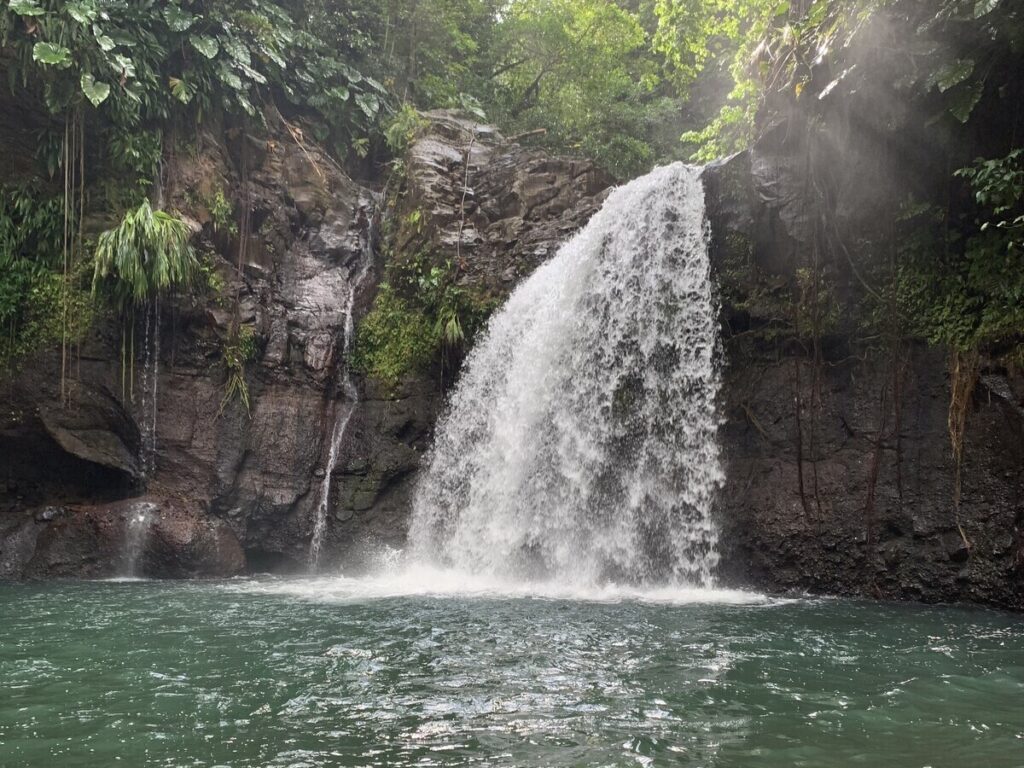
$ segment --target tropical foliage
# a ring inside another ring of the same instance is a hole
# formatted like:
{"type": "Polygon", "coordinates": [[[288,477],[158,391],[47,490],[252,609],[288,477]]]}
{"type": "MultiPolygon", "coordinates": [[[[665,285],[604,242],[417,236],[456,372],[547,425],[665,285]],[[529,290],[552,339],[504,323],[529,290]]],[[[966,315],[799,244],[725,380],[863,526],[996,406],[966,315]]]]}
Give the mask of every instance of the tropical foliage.
{"type": "Polygon", "coordinates": [[[105,288],[117,306],[124,309],[139,305],[171,289],[191,287],[199,271],[199,265],[189,239],[187,228],[181,220],[163,211],[152,209],[148,201],[144,201],[138,208],[128,211],[118,226],[101,234],[96,244],[93,289],[105,288]]]}
{"type": "Polygon", "coordinates": [[[72,341],[78,340],[89,326],[90,312],[87,293],[82,288],[82,274],[70,275],[67,280],[60,271],[65,235],[64,209],[60,198],[47,196],[37,187],[12,186],[0,188],[0,335],[0,366],[6,368],[27,352],[61,343],[65,328],[65,307],[71,320],[67,328],[72,341]]]}
{"type": "MultiPolygon", "coordinates": [[[[53,343],[52,318],[60,315],[63,344],[78,331],[68,325],[70,301],[81,302],[91,271],[99,298],[125,308],[169,288],[188,289],[197,268],[182,225],[172,214],[154,210],[165,159],[199,130],[257,131],[268,115],[281,116],[295,137],[313,136],[348,168],[373,175],[404,152],[423,124],[418,109],[455,108],[495,122],[508,135],[558,151],[590,156],[623,180],[660,162],[691,157],[703,161],[747,147],[780,110],[795,105],[808,109],[855,75],[843,62],[867,36],[882,49],[898,48],[910,64],[898,88],[900,100],[926,115],[928,130],[956,139],[984,101],[1011,86],[1008,61],[1021,54],[1024,29],[1018,3],[995,0],[524,0],[0,0],[0,70],[38,129],[35,183],[6,188],[0,206],[0,314],[9,350],[27,351],[53,343]],[[122,222],[95,240],[82,231],[89,213],[122,222]],[[879,15],[915,33],[894,42],[872,25],[879,15]]],[[[884,263],[871,295],[895,300],[913,333],[961,347],[1006,343],[1020,325],[1020,156],[1017,145],[981,148],[968,157],[948,157],[949,198],[966,190],[972,203],[952,215],[949,202],[933,198],[910,203],[897,224],[906,244],[892,270],[884,263]]],[[[408,333],[411,348],[365,367],[391,373],[471,336],[479,310],[436,265],[393,273],[365,336],[387,340],[408,333]]],[[[224,240],[240,236],[233,214],[242,207],[222,192],[207,205],[224,240]]]]}

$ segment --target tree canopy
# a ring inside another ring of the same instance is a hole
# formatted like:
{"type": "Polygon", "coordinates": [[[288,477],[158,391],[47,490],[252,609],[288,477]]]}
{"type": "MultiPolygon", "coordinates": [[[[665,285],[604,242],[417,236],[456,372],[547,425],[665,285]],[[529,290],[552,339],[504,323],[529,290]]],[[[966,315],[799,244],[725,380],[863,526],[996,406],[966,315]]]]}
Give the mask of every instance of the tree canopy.
{"type": "MultiPolygon", "coordinates": [[[[28,295],[71,301],[72,290],[42,291],[43,277],[59,269],[66,284],[89,272],[95,253],[64,231],[77,226],[84,180],[107,179],[107,213],[119,218],[142,205],[152,192],[175,125],[259,126],[270,109],[299,124],[355,173],[375,173],[392,158],[415,109],[459,108],[556,152],[590,156],[621,180],[673,159],[709,160],[747,146],[779,105],[811,102],[845,77],[844,53],[875,13],[885,13],[916,33],[895,42],[910,63],[902,92],[909,103],[934,111],[935,129],[954,133],[966,124],[979,103],[1012,87],[1013,67],[1024,49],[1021,10],[1007,0],[219,0],[0,0],[0,64],[9,87],[30,113],[39,113],[35,178],[4,185],[0,199],[1,320],[18,350],[27,346],[15,328],[29,328],[29,318],[68,313],[29,311],[28,295]]],[[[957,229],[962,239],[953,249],[944,246],[945,275],[961,275],[935,296],[945,281],[930,279],[940,260],[907,260],[904,272],[925,287],[908,293],[929,306],[913,316],[937,318],[927,335],[957,344],[991,336],[986,313],[1018,301],[1016,269],[1021,239],[1018,137],[1016,145],[984,147],[984,159],[957,158],[946,177],[976,197],[957,229]],[[973,317],[974,336],[952,328],[950,315],[973,317]]],[[[1008,313],[996,311],[1004,329],[1008,313]]]]}

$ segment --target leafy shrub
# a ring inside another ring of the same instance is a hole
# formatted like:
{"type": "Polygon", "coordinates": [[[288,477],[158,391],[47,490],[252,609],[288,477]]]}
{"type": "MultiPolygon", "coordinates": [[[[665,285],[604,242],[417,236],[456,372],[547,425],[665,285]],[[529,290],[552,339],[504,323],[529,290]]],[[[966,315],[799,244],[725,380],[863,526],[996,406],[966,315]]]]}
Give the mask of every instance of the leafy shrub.
{"type": "Polygon", "coordinates": [[[66,276],[59,269],[63,257],[64,207],[60,197],[45,197],[37,188],[29,186],[0,186],[0,364],[7,369],[24,356],[48,347],[64,339],[73,342],[80,340],[91,323],[92,309],[87,292],[82,289],[83,269],[82,263],[66,276]]]}
{"type": "Polygon", "coordinates": [[[247,414],[250,410],[250,394],[245,375],[247,363],[256,358],[257,344],[255,330],[251,325],[233,324],[222,351],[222,359],[227,375],[224,394],[219,408],[218,415],[223,412],[229,403],[236,398],[244,405],[247,414]]]}
{"type": "Polygon", "coordinates": [[[396,385],[409,373],[426,368],[435,357],[437,350],[437,339],[434,327],[429,318],[421,311],[414,309],[408,301],[399,297],[389,283],[382,283],[370,312],[360,324],[353,353],[353,368],[392,387],[396,385]]]}

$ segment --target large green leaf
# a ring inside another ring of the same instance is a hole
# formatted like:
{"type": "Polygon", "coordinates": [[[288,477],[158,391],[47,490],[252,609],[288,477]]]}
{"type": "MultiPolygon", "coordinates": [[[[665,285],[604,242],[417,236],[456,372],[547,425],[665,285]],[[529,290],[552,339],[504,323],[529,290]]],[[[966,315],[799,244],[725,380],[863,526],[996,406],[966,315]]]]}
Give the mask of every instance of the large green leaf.
{"type": "Polygon", "coordinates": [[[344,75],[350,84],[358,84],[362,79],[362,74],[349,66],[343,62],[338,62],[338,68],[343,75],[344,75]]]}
{"type": "Polygon", "coordinates": [[[45,14],[45,9],[39,6],[37,0],[11,0],[9,4],[10,11],[20,16],[40,16],[45,14]]]}
{"type": "Polygon", "coordinates": [[[377,115],[380,105],[378,98],[374,94],[368,93],[360,93],[355,96],[356,103],[364,114],[369,118],[373,118],[377,115]]]}
{"type": "Polygon", "coordinates": [[[239,91],[234,95],[237,102],[248,115],[253,116],[257,115],[257,110],[245,94],[244,92],[239,91]]]}
{"type": "Polygon", "coordinates": [[[169,82],[172,94],[179,101],[184,104],[188,104],[192,99],[195,92],[195,88],[182,78],[169,77],[169,82]]]}
{"type": "Polygon", "coordinates": [[[83,73],[81,77],[81,88],[83,93],[94,106],[99,106],[102,102],[106,100],[110,93],[110,87],[107,83],[97,82],[91,74],[83,73]]]}
{"type": "Polygon", "coordinates": [[[261,46],[261,51],[263,55],[274,63],[279,67],[283,69],[287,68],[287,61],[271,46],[261,46]]]}
{"type": "Polygon", "coordinates": [[[235,37],[226,37],[222,44],[225,51],[237,62],[247,65],[251,65],[251,55],[247,46],[235,37]]]}
{"type": "Polygon", "coordinates": [[[379,82],[373,78],[368,76],[363,76],[362,80],[373,89],[382,94],[386,94],[386,88],[379,82]]]}
{"type": "Polygon", "coordinates": [[[222,63],[217,73],[220,80],[226,85],[236,91],[242,92],[243,88],[243,84],[239,76],[222,63]]]}
{"type": "Polygon", "coordinates": [[[199,35],[191,38],[190,41],[193,47],[208,59],[213,59],[217,54],[219,50],[219,45],[216,39],[208,36],[199,35]]]}
{"type": "Polygon", "coordinates": [[[239,62],[236,66],[237,66],[239,70],[257,84],[267,84],[267,79],[263,74],[249,66],[239,62]]]}
{"type": "Polygon", "coordinates": [[[979,18],[993,11],[1000,4],[1000,0],[977,0],[974,9],[974,17],[979,18]]]}
{"type": "Polygon", "coordinates": [[[328,90],[326,95],[342,103],[346,102],[348,100],[350,93],[349,89],[342,86],[338,86],[328,90]]]}
{"type": "Polygon", "coordinates": [[[135,67],[132,59],[121,54],[114,54],[111,62],[111,66],[121,76],[127,78],[131,78],[135,76],[135,67]]]}
{"type": "Polygon", "coordinates": [[[962,123],[966,123],[969,119],[975,107],[982,97],[984,88],[983,83],[979,81],[965,86],[959,89],[952,94],[949,108],[949,112],[962,123]]]}
{"type": "Polygon", "coordinates": [[[70,66],[71,62],[71,54],[69,49],[58,44],[41,42],[35,44],[33,48],[33,60],[42,64],[52,66],[57,66],[61,68],[70,66]]]}
{"type": "Polygon", "coordinates": [[[195,20],[193,16],[176,5],[169,5],[164,11],[164,17],[167,24],[170,29],[175,32],[185,32],[191,27],[195,20]]]}
{"type": "Polygon", "coordinates": [[[98,12],[94,4],[85,0],[81,0],[77,2],[70,2],[66,5],[66,9],[69,15],[77,22],[84,25],[92,23],[98,17],[98,12]]]}
{"type": "Polygon", "coordinates": [[[968,78],[973,73],[975,64],[972,59],[957,59],[945,65],[930,78],[932,84],[937,85],[940,92],[944,92],[959,84],[968,78]]]}
{"type": "Polygon", "coordinates": [[[115,41],[109,36],[103,33],[100,27],[94,24],[92,29],[94,38],[102,51],[107,52],[111,51],[116,45],[115,41]]]}

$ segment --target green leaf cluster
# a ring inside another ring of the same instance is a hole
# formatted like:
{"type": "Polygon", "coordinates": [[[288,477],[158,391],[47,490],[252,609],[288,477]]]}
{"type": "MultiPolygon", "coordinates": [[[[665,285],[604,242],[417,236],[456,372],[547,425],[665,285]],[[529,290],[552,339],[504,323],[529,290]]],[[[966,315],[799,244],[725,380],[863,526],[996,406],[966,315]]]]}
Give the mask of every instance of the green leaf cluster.
{"type": "Polygon", "coordinates": [[[397,295],[389,283],[381,283],[370,313],[360,323],[353,353],[353,368],[391,387],[396,385],[410,374],[426,369],[435,358],[436,350],[436,339],[429,319],[421,312],[412,307],[410,302],[397,295]]]}
{"type": "Polygon", "coordinates": [[[983,349],[1010,351],[1024,344],[1024,151],[1016,150],[1001,158],[980,160],[956,173],[968,183],[978,206],[977,213],[966,215],[952,227],[944,227],[945,212],[928,206],[911,218],[914,227],[903,241],[898,284],[904,313],[915,330],[933,342],[947,344],[961,351],[983,349]]]}
{"type": "Polygon", "coordinates": [[[231,328],[222,350],[222,360],[226,374],[225,388],[219,409],[218,416],[233,400],[238,400],[245,408],[246,412],[250,413],[250,394],[247,380],[245,376],[247,363],[255,359],[257,352],[257,341],[255,329],[250,325],[235,323],[231,328]]]}
{"type": "Polygon", "coordinates": [[[66,277],[58,270],[62,259],[65,220],[62,200],[57,197],[48,197],[36,186],[0,186],[0,366],[8,368],[25,356],[59,342],[66,330],[71,342],[80,340],[91,323],[93,313],[87,290],[83,290],[83,274],[77,272],[66,277]]]}
{"type": "Polygon", "coordinates": [[[149,132],[158,137],[168,120],[189,118],[201,121],[218,110],[260,120],[264,104],[281,102],[299,110],[312,110],[329,128],[336,142],[350,145],[373,128],[389,97],[383,85],[338,55],[329,29],[314,30],[303,4],[281,0],[173,0],[159,3],[107,2],[100,0],[16,0],[0,11],[0,40],[9,82],[38,93],[51,113],[61,116],[84,106],[100,110],[115,155],[127,155],[133,170],[152,179],[152,162],[141,164],[122,145],[133,143],[129,135],[149,132]]]}
{"type": "Polygon", "coordinates": [[[450,261],[440,265],[435,263],[425,254],[419,253],[406,260],[391,260],[386,281],[380,287],[371,310],[359,325],[353,356],[354,368],[392,388],[410,375],[426,372],[434,363],[443,363],[449,354],[459,354],[482,327],[495,304],[474,295],[467,289],[457,284],[457,270],[450,261]]]}
{"type": "Polygon", "coordinates": [[[124,309],[146,303],[150,299],[171,289],[191,287],[199,272],[199,264],[189,240],[187,227],[180,219],[163,211],[152,209],[148,201],[144,201],[138,208],[128,211],[118,226],[101,234],[96,244],[93,290],[105,289],[115,305],[124,309]]]}

